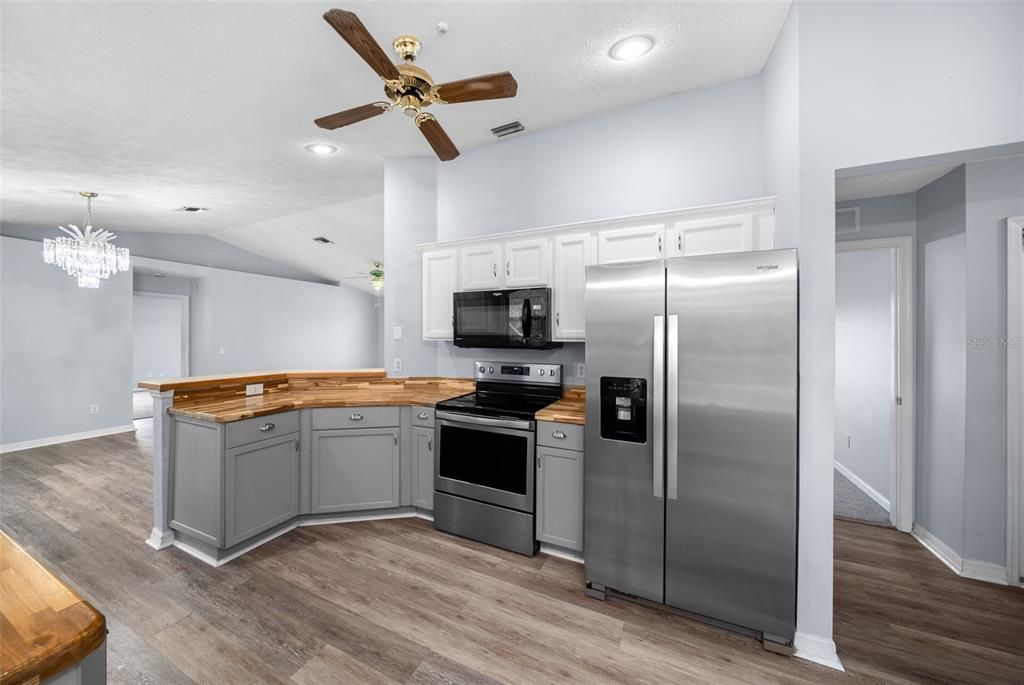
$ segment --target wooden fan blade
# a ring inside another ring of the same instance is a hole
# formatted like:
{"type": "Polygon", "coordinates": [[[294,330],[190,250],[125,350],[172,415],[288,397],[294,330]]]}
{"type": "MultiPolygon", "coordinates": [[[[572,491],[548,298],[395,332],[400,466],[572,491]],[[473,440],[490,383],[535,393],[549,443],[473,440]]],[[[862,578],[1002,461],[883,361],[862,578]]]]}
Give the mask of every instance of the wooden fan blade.
{"type": "Polygon", "coordinates": [[[353,108],[315,119],[314,122],[318,127],[329,130],[333,130],[377,116],[384,113],[387,109],[379,105],[388,103],[373,103],[353,108]]]}
{"type": "Polygon", "coordinates": [[[460,152],[433,115],[422,113],[416,119],[416,124],[438,157],[442,161],[449,161],[459,156],[460,152]]]}
{"type": "Polygon", "coordinates": [[[339,9],[331,9],[322,16],[366,63],[383,79],[397,80],[401,78],[400,73],[387,54],[379,45],[354,13],[339,9]]]}
{"type": "Polygon", "coordinates": [[[512,75],[508,72],[502,72],[444,83],[436,86],[435,90],[440,99],[447,103],[458,103],[514,97],[517,93],[518,84],[512,75]]]}

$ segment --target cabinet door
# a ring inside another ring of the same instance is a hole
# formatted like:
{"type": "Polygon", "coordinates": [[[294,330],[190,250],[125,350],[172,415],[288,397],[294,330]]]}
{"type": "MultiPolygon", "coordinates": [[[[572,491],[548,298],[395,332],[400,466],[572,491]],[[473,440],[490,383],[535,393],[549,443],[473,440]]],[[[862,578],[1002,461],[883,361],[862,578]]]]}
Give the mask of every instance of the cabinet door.
{"type": "Polygon", "coordinates": [[[299,435],[294,434],[283,436],[227,450],[226,455],[225,490],[225,548],[230,547],[272,527],[296,517],[299,509],[299,435]]]}
{"type": "Polygon", "coordinates": [[[425,252],[422,258],[422,322],[424,339],[452,339],[453,295],[457,287],[457,251],[453,249],[425,252]]]}
{"type": "Polygon", "coordinates": [[[459,281],[461,290],[487,289],[500,287],[503,280],[502,258],[500,245],[494,244],[488,244],[460,248],[460,277],[459,281]]]}
{"type": "Polygon", "coordinates": [[[537,539],[572,550],[583,551],[583,452],[537,446],[537,500],[536,505],[537,539]]]}
{"type": "Polygon", "coordinates": [[[554,242],[553,288],[554,306],[554,329],[553,338],[560,341],[585,339],[585,314],[584,309],[585,287],[585,268],[596,261],[595,242],[591,233],[555,237],[554,242]]]}
{"type": "Polygon", "coordinates": [[[434,429],[415,427],[412,431],[413,457],[413,475],[414,479],[413,492],[413,505],[419,508],[433,511],[434,473],[434,429]]]}
{"type": "Polygon", "coordinates": [[[684,256],[719,253],[752,251],[753,247],[754,229],[754,214],[746,213],[676,222],[669,231],[669,244],[670,256],[684,256]]]}
{"type": "Polygon", "coordinates": [[[665,257],[664,247],[665,227],[663,223],[601,231],[598,235],[598,260],[600,264],[607,264],[655,259],[665,257]]]}
{"type": "Polygon", "coordinates": [[[399,506],[400,491],[399,486],[400,456],[398,428],[391,429],[329,430],[313,432],[312,479],[312,513],[345,512],[395,507],[399,506]]]}
{"type": "Polygon", "coordinates": [[[549,265],[548,238],[535,238],[504,243],[504,250],[505,263],[503,267],[505,272],[504,283],[505,287],[547,286],[549,282],[549,265]]]}
{"type": "Polygon", "coordinates": [[[770,250],[775,248],[775,214],[766,212],[758,215],[755,220],[754,241],[753,250],[770,250]]]}

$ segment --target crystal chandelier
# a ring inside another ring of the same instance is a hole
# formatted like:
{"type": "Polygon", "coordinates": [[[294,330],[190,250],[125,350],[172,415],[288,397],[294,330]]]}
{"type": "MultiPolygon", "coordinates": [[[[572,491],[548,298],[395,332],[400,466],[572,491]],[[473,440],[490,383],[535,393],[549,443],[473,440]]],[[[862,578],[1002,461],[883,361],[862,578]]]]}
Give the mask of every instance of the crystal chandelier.
{"type": "Polygon", "coordinates": [[[99,288],[100,280],[108,278],[111,274],[129,270],[129,249],[116,247],[109,242],[117,236],[108,231],[94,228],[92,224],[91,201],[99,194],[91,192],[79,192],[87,201],[87,215],[83,230],[73,224],[58,227],[68,235],[43,240],[43,257],[46,264],[54,264],[63,269],[70,275],[77,277],[78,286],[85,288],[99,288]]]}

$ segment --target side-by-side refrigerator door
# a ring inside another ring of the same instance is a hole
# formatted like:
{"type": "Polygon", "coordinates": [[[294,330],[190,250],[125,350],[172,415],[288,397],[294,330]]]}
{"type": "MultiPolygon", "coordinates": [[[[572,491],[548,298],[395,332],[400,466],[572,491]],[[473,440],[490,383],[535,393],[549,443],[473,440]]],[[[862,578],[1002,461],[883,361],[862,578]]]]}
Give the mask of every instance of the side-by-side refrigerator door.
{"type": "Polygon", "coordinates": [[[764,633],[766,640],[787,643],[794,637],[796,602],[797,480],[797,255],[794,249],[677,258],[667,261],[667,294],[666,581],[666,604],[764,633]]]}
{"type": "Polygon", "coordinates": [[[657,602],[664,602],[664,341],[665,271],[663,261],[588,267],[586,277],[586,411],[584,477],[584,552],[587,582],[657,602]]]}

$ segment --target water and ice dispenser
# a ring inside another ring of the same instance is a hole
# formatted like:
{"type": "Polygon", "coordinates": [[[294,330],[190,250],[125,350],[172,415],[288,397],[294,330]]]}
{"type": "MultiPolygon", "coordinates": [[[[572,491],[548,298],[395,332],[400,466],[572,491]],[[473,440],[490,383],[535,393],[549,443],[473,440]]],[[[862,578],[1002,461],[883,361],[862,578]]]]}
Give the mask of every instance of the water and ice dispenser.
{"type": "Polygon", "coordinates": [[[646,430],[647,423],[646,410],[647,380],[642,378],[601,377],[600,382],[601,415],[600,422],[601,437],[605,439],[639,443],[646,443],[646,430]]]}

